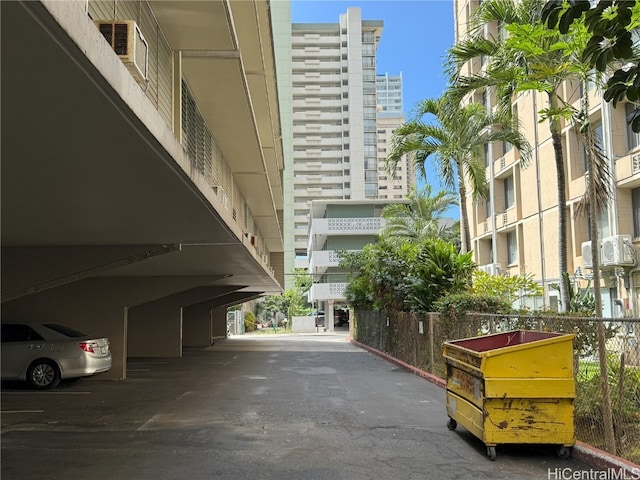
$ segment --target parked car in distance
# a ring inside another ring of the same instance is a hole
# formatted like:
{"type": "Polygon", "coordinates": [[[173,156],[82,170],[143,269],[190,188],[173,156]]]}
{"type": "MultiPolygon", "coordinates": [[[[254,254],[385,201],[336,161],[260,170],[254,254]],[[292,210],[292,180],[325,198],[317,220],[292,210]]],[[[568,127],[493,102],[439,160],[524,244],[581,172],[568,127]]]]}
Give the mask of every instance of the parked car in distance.
{"type": "Polygon", "coordinates": [[[37,389],[50,389],[58,385],[60,380],[84,377],[107,371],[111,368],[112,360],[108,338],[91,336],[64,325],[53,323],[31,323],[6,321],[1,323],[1,380],[24,380],[37,389]]]}

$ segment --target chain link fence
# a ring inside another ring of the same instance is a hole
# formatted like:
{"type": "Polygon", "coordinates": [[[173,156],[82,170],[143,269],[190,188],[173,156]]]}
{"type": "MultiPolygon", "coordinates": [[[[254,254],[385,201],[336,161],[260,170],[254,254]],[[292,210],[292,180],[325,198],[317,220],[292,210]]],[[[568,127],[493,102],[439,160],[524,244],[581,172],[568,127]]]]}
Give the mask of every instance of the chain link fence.
{"type": "Polygon", "coordinates": [[[356,311],[352,334],[355,340],[384,352],[404,362],[444,379],[447,375],[443,355],[443,342],[513,330],[533,330],[577,334],[574,343],[574,371],[576,383],[576,396],[574,404],[576,438],[583,442],[640,464],[640,318],[599,319],[559,316],[466,314],[462,319],[446,319],[435,313],[423,315],[401,312],[389,314],[379,311],[370,312],[356,311]],[[599,354],[599,328],[604,340],[604,359],[599,354]],[[607,383],[602,381],[602,372],[607,374],[607,383]],[[605,421],[609,411],[609,422],[605,421]]]}

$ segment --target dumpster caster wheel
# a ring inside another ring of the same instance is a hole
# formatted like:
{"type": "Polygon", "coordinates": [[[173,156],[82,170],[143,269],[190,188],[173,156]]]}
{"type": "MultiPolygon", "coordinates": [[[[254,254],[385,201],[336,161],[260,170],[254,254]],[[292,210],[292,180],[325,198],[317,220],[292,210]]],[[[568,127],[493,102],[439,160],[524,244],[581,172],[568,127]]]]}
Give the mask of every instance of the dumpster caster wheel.
{"type": "Polygon", "coordinates": [[[562,459],[569,459],[571,455],[571,449],[570,447],[566,447],[561,445],[557,449],[557,456],[562,459]]]}
{"type": "Polygon", "coordinates": [[[447,428],[450,430],[455,430],[457,427],[457,423],[454,419],[450,418],[449,419],[447,423],[447,428]]]}
{"type": "Polygon", "coordinates": [[[494,446],[488,446],[487,449],[487,454],[488,458],[492,461],[495,461],[497,456],[496,451],[496,447],[494,446]]]}

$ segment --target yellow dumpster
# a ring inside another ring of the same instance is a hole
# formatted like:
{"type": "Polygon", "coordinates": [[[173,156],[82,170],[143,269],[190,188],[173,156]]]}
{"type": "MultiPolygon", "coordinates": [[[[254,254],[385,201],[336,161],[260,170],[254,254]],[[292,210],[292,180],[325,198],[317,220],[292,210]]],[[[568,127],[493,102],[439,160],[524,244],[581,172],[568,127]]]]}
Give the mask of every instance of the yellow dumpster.
{"type": "Polygon", "coordinates": [[[568,458],[575,443],[574,414],[575,383],[573,369],[573,340],[576,334],[566,334],[530,331],[511,331],[503,333],[445,342],[443,350],[446,366],[446,407],[449,420],[447,426],[452,431],[460,424],[485,443],[488,457],[493,461],[496,457],[496,444],[555,444],[559,458],[568,458]]]}

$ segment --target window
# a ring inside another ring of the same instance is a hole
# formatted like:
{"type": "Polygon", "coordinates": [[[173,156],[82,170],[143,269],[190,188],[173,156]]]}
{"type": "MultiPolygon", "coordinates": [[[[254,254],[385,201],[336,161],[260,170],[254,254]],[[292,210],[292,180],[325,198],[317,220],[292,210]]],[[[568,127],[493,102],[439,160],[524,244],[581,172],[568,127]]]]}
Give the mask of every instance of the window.
{"type": "Polygon", "coordinates": [[[44,339],[28,325],[20,324],[2,324],[1,329],[1,343],[12,342],[42,341],[44,339]]]}
{"type": "MultiPolygon", "coordinates": [[[[600,147],[603,148],[603,131],[601,119],[597,121],[593,122],[592,127],[594,131],[595,136],[600,147]]],[[[589,167],[587,153],[586,148],[583,148],[584,164],[584,168],[585,172],[589,172],[589,167]]]]}
{"type": "MultiPolygon", "coordinates": [[[[630,125],[627,124],[626,130],[627,132],[627,138],[628,150],[633,150],[639,146],[640,146],[640,133],[636,132],[633,132],[630,125]]],[[[633,104],[627,103],[625,106],[625,118],[629,116],[636,107],[637,106],[633,104]]]]}
{"type": "Polygon", "coordinates": [[[506,210],[514,206],[515,202],[514,180],[513,175],[508,176],[510,177],[505,178],[504,183],[504,198],[505,204],[504,206],[506,210]]]}
{"type": "Polygon", "coordinates": [[[518,264],[518,257],[517,242],[516,231],[511,232],[507,233],[507,259],[509,265],[518,264]]]}
{"type": "Polygon", "coordinates": [[[635,238],[640,237],[640,187],[632,189],[632,212],[633,230],[633,234],[635,238]]]}

